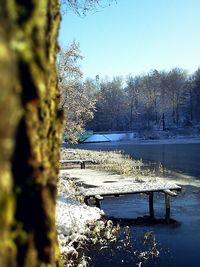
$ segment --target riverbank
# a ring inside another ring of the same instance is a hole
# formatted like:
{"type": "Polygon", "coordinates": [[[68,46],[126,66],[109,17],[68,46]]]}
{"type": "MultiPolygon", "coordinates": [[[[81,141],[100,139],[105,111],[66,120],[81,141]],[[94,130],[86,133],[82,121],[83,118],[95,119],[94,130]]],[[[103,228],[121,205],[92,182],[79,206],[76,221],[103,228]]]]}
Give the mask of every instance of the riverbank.
{"type": "Polygon", "coordinates": [[[90,207],[83,203],[83,200],[80,192],[78,188],[73,181],[66,172],[64,173],[61,172],[59,176],[58,193],[57,203],[56,208],[56,221],[58,237],[58,240],[63,261],[65,267],[87,267],[90,258],[85,256],[85,247],[89,245],[104,244],[104,245],[115,241],[118,235],[119,228],[112,223],[113,222],[109,220],[101,219],[105,212],[95,207],[90,207]]]}
{"type": "Polygon", "coordinates": [[[191,137],[185,136],[181,136],[177,137],[171,138],[150,139],[141,139],[133,140],[129,143],[141,145],[151,145],[170,144],[199,144],[200,142],[200,136],[195,136],[191,137]]]}
{"type": "MultiPolygon", "coordinates": [[[[117,234],[119,230],[118,226],[114,226],[112,222],[104,219],[102,221],[103,211],[95,207],[89,207],[84,204],[81,197],[81,194],[74,183],[74,178],[71,179],[68,174],[70,170],[60,170],[60,177],[58,191],[59,191],[57,205],[57,215],[56,217],[58,233],[58,237],[63,257],[66,263],[65,266],[79,266],[78,264],[86,263],[88,260],[84,253],[84,247],[88,244],[93,244],[97,245],[103,243],[116,241],[117,234]]],[[[87,151],[76,149],[61,149],[61,155],[62,159],[96,159],[99,164],[92,167],[96,167],[96,172],[104,175],[107,175],[101,171],[107,171],[107,174],[112,170],[112,176],[115,177],[114,173],[119,174],[127,175],[135,175],[135,179],[141,182],[143,178],[147,183],[148,172],[144,173],[141,169],[143,164],[141,160],[139,161],[130,159],[127,155],[124,155],[119,152],[105,152],[87,151]]],[[[152,243],[149,252],[156,244],[152,243]]],[[[156,177],[151,177],[150,182],[156,177]]],[[[152,256],[150,252],[149,257],[152,256]]],[[[142,253],[145,248],[140,252],[142,253]]]]}
{"type": "MultiPolygon", "coordinates": [[[[84,253],[84,247],[89,244],[98,245],[105,244],[114,242],[117,237],[119,229],[117,225],[113,225],[112,221],[105,219],[101,219],[105,212],[95,207],[90,207],[83,203],[83,199],[79,190],[74,181],[68,174],[68,170],[60,171],[58,189],[58,194],[56,214],[56,220],[58,236],[61,252],[64,262],[64,267],[81,266],[87,266],[89,260],[84,253]]],[[[65,149],[61,148],[61,159],[95,159],[98,163],[98,169],[110,170],[118,172],[120,168],[124,173],[130,168],[130,164],[134,163],[138,163],[141,161],[134,161],[127,157],[124,157],[120,152],[110,153],[79,150],[65,149]],[[124,171],[120,166],[124,165],[124,171]]]]}
{"type": "Polygon", "coordinates": [[[193,127],[189,127],[185,128],[176,128],[168,130],[163,131],[163,130],[148,129],[134,130],[136,131],[118,132],[113,131],[105,132],[98,132],[90,133],[90,135],[80,142],[85,143],[98,143],[119,142],[130,141],[135,143],[136,142],[145,142],[158,141],[162,142],[167,143],[167,139],[170,143],[189,141],[190,142],[197,140],[195,141],[200,140],[200,128],[198,127],[194,128],[193,127]]]}
{"type": "MultiPolygon", "coordinates": [[[[154,234],[160,254],[159,258],[151,258],[142,262],[142,266],[149,267],[155,266],[166,267],[182,266],[183,267],[195,267],[200,265],[199,251],[200,243],[200,234],[199,230],[200,214],[200,198],[199,165],[200,145],[196,144],[177,145],[173,144],[165,145],[131,145],[130,142],[112,142],[105,144],[87,144],[75,146],[79,148],[96,150],[108,150],[111,152],[114,150],[120,150],[132,157],[142,158],[145,156],[146,160],[156,161],[160,161],[169,166],[167,176],[174,181],[183,186],[183,190],[176,198],[172,198],[171,203],[171,217],[176,220],[176,223],[169,225],[150,225],[146,224],[134,225],[130,224],[128,229],[122,227],[120,235],[118,240],[110,246],[103,248],[94,246],[87,251],[86,256],[91,257],[90,267],[95,266],[96,267],[109,266],[113,267],[124,266],[128,267],[137,266],[136,263],[139,263],[138,258],[136,260],[134,252],[138,255],[145,250],[143,242],[145,233],[150,232],[154,234]],[[128,230],[130,239],[126,242],[124,234],[128,230]]],[[[129,196],[121,198],[108,198],[102,202],[102,208],[107,216],[118,218],[131,218],[148,214],[147,200],[147,196],[143,195],[137,197],[129,196]]],[[[155,195],[155,216],[162,219],[164,215],[163,204],[163,196],[155,195]]]]}

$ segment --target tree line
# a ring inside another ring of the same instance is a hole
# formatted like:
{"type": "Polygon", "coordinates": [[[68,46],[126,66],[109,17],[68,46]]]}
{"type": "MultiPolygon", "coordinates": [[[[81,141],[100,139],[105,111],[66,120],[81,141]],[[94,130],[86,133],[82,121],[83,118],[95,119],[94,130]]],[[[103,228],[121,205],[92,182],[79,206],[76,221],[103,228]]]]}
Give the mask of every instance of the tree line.
{"type": "Polygon", "coordinates": [[[92,88],[93,96],[96,100],[96,111],[92,120],[86,125],[87,129],[91,129],[95,131],[124,131],[138,129],[156,129],[165,130],[180,127],[197,126],[200,122],[200,68],[190,76],[185,70],[178,68],[174,68],[169,71],[163,71],[153,70],[146,74],[135,76],[129,75],[125,80],[121,77],[115,77],[111,79],[102,79],[100,82],[98,75],[95,80],[87,79],[90,89],[90,94],[92,88]]]}
{"type": "Polygon", "coordinates": [[[101,79],[97,74],[95,78],[83,79],[83,74],[80,69],[79,62],[82,58],[78,44],[74,42],[66,48],[68,49],[61,50],[58,59],[59,86],[61,93],[61,99],[60,106],[64,111],[66,117],[64,132],[70,142],[75,142],[78,135],[86,129],[98,132],[103,131],[127,131],[147,129],[165,130],[182,127],[197,126],[200,122],[200,69],[189,75],[184,69],[178,68],[174,68],[168,71],[164,71],[152,70],[145,74],[134,76],[129,74],[125,79],[119,76],[111,79],[105,78],[101,79]]]}

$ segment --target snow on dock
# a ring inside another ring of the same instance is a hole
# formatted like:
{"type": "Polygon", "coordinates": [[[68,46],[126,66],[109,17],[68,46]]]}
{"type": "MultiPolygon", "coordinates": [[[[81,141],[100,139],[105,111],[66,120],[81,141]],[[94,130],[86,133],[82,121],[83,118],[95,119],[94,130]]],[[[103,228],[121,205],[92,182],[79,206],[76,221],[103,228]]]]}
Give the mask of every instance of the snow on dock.
{"type": "MultiPolygon", "coordinates": [[[[165,194],[166,216],[166,221],[169,222],[170,220],[170,196],[176,196],[176,193],[173,191],[180,191],[181,187],[172,182],[171,182],[159,177],[144,177],[144,179],[131,177],[127,177],[120,175],[114,174],[110,174],[105,172],[101,172],[89,169],[70,169],[66,172],[71,175],[69,177],[76,179],[77,183],[80,187],[80,190],[85,198],[85,203],[88,203],[88,200],[91,198],[95,199],[97,208],[100,207],[100,201],[102,201],[104,197],[109,196],[117,196],[130,194],[134,194],[145,193],[149,195],[149,204],[150,218],[154,220],[153,197],[154,192],[162,192],[165,194]]],[[[65,170],[61,171],[65,173],[65,170]]]]}
{"type": "Polygon", "coordinates": [[[175,184],[171,183],[167,183],[159,181],[160,182],[136,182],[124,184],[119,186],[111,184],[111,183],[108,185],[90,189],[81,188],[81,192],[87,197],[92,197],[97,195],[106,196],[118,195],[133,194],[143,193],[156,192],[163,192],[167,190],[175,190],[179,191],[181,188],[175,184]]]}

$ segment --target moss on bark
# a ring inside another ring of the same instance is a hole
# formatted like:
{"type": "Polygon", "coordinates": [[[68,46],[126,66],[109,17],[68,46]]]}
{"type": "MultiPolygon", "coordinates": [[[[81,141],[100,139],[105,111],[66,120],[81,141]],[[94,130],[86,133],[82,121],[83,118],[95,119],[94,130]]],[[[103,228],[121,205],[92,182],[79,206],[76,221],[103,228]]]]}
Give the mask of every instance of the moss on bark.
{"type": "Polygon", "coordinates": [[[2,192],[0,196],[0,206],[1,210],[0,221],[0,266],[18,266],[28,267],[45,266],[52,267],[61,265],[60,260],[55,225],[56,186],[57,182],[60,143],[62,124],[62,115],[58,108],[59,96],[55,63],[57,48],[57,36],[60,19],[60,9],[58,0],[42,0],[38,1],[10,0],[5,1],[0,0],[1,11],[0,30],[0,78],[1,82],[0,107],[0,185],[2,192]]]}

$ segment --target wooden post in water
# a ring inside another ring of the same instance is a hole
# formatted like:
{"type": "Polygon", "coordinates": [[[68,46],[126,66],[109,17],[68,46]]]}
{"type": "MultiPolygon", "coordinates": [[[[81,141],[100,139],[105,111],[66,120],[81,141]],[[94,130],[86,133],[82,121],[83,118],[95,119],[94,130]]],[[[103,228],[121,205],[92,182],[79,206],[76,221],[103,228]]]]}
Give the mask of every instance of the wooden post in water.
{"type": "Polygon", "coordinates": [[[85,169],[85,162],[83,160],[81,163],[81,169],[85,169]]]}
{"type": "Polygon", "coordinates": [[[165,218],[167,223],[169,224],[170,222],[170,195],[166,193],[165,194],[165,202],[166,210],[166,214],[165,218]]]}
{"type": "Polygon", "coordinates": [[[150,219],[153,220],[154,218],[154,213],[153,198],[153,192],[150,192],[149,195],[149,207],[150,219]]]}
{"type": "Polygon", "coordinates": [[[99,199],[95,199],[96,203],[96,207],[100,209],[101,209],[100,200],[99,199]]]}

